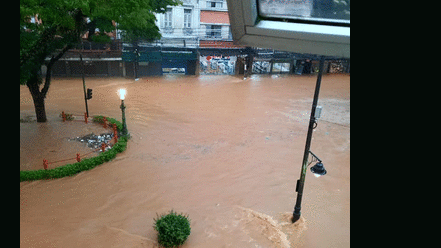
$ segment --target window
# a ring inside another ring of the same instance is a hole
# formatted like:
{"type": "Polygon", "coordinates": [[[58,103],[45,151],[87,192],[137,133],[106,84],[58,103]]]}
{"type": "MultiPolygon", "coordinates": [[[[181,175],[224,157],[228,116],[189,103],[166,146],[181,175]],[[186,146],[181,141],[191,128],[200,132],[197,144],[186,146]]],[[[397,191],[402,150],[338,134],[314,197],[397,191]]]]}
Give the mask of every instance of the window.
{"type": "Polygon", "coordinates": [[[350,0],[288,0],[281,2],[282,1],[262,0],[258,0],[259,14],[264,17],[275,18],[284,18],[296,20],[304,20],[314,22],[323,22],[347,24],[350,24],[350,0]]]}
{"type": "Polygon", "coordinates": [[[282,1],[264,0],[227,0],[231,31],[233,36],[233,40],[242,45],[274,49],[294,52],[299,53],[307,53],[320,55],[350,58],[350,0],[286,0],[282,1]]]}
{"type": "Polygon", "coordinates": [[[167,28],[171,28],[172,26],[172,9],[168,8],[167,9],[167,10],[165,14],[164,15],[164,27],[167,28]]]}
{"type": "Polygon", "coordinates": [[[223,26],[217,25],[207,25],[206,28],[206,38],[221,38],[221,27],[223,26]]]}
{"type": "Polygon", "coordinates": [[[223,6],[223,2],[222,0],[218,0],[216,1],[207,1],[207,8],[211,7],[212,8],[222,8],[223,6]]]}
{"type": "Polygon", "coordinates": [[[184,9],[184,28],[190,28],[191,26],[191,13],[192,15],[191,9],[184,9]]]}

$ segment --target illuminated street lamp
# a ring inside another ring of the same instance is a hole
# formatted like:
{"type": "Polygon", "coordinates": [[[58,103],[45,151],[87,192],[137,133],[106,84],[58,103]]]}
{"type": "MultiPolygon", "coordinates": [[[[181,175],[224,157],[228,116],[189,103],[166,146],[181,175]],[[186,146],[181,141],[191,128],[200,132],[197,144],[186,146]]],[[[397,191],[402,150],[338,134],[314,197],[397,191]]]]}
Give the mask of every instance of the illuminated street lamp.
{"type": "Polygon", "coordinates": [[[300,175],[300,179],[297,180],[296,188],[297,196],[296,203],[294,209],[292,221],[293,223],[300,219],[300,214],[303,191],[305,180],[307,168],[312,162],[318,161],[311,169],[315,176],[319,177],[326,174],[326,170],[324,169],[322,161],[313,153],[310,150],[310,145],[311,145],[313,129],[315,129],[317,125],[317,120],[320,116],[322,108],[319,106],[317,106],[324,64],[324,56],[321,56],[320,60],[319,69],[319,73],[317,79],[314,95],[307,136],[304,153],[302,167],[300,175]],[[313,158],[312,161],[309,161],[310,154],[313,158]]]}
{"type": "Polygon", "coordinates": [[[126,106],[124,105],[124,101],[126,93],[126,89],[119,89],[119,94],[121,101],[121,103],[120,107],[122,111],[122,119],[123,123],[122,124],[123,126],[121,132],[123,137],[124,136],[128,135],[128,132],[126,124],[125,111],[126,106]]]}
{"type": "Polygon", "coordinates": [[[314,174],[314,176],[318,178],[319,177],[326,174],[327,172],[324,168],[323,164],[320,162],[316,163],[312,168],[311,166],[311,170],[314,174]]]}

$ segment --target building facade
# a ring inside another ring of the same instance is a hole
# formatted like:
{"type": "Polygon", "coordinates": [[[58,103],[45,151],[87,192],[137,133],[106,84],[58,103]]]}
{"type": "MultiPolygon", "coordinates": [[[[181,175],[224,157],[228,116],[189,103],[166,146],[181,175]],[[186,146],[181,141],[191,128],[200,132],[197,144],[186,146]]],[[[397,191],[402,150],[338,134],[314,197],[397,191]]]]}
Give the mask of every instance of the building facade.
{"type": "Polygon", "coordinates": [[[156,24],[160,29],[162,37],[159,41],[154,42],[152,45],[166,46],[187,47],[193,48],[202,47],[232,47],[232,36],[230,30],[230,26],[227,5],[225,0],[183,0],[183,6],[170,6],[165,14],[155,14],[156,18],[156,24]]]}
{"type": "MultiPolygon", "coordinates": [[[[52,70],[54,76],[81,76],[83,69],[86,76],[108,76],[139,77],[155,75],[162,75],[166,73],[179,73],[189,75],[207,74],[282,73],[299,73],[295,70],[300,69],[302,61],[308,57],[297,54],[275,51],[271,49],[247,48],[235,45],[232,38],[226,0],[182,0],[183,6],[170,6],[164,14],[156,14],[156,25],[159,27],[162,39],[149,43],[139,43],[135,45],[122,42],[118,31],[108,34],[112,39],[112,43],[103,45],[90,42],[84,40],[82,45],[67,52],[54,66],[52,70]],[[83,53],[84,63],[80,62],[79,53],[83,53]]],[[[328,72],[340,70],[349,72],[349,62],[336,60],[331,64],[326,64],[328,72]]],[[[82,38],[87,39],[87,34],[82,38]]]]}
{"type": "Polygon", "coordinates": [[[190,47],[198,47],[198,39],[200,31],[200,0],[183,0],[183,5],[179,6],[172,6],[167,8],[165,14],[155,14],[156,18],[156,25],[160,28],[160,32],[162,36],[161,40],[154,42],[154,45],[165,46],[190,47]]]}
{"type": "Polygon", "coordinates": [[[232,42],[232,36],[230,30],[230,25],[227,6],[225,1],[221,0],[212,0],[208,1],[203,1],[203,7],[201,8],[200,19],[201,32],[200,41],[199,45],[203,47],[228,45],[228,43],[232,42]],[[222,41],[221,43],[217,43],[214,41],[222,41]]]}

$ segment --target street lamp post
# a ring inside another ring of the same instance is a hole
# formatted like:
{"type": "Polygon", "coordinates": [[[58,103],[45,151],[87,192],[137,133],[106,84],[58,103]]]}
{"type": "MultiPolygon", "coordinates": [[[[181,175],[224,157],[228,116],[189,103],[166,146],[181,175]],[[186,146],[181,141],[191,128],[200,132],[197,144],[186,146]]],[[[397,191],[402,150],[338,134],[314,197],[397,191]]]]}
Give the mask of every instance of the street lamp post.
{"type": "Polygon", "coordinates": [[[124,101],[126,93],[126,90],[124,89],[120,89],[119,91],[119,95],[121,100],[121,103],[120,107],[122,111],[122,119],[123,123],[122,124],[123,126],[121,131],[122,135],[123,136],[124,136],[128,135],[127,124],[126,126],[125,110],[126,106],[124,105],[124,101]]]}
{"type": "Polygon", "coordinates": [[[292,223],[296,222],[300,217],[301,204],[306,173],[307,168],[312,162],[308,163],[308,159],[310,154],[319,162],[310,170],[316,175],[322,175],[326,174],[321,160],[314,154],[310,150],[313,129],[315,128],[314,124],[316,124],[316,111],[322,76],[324,64],[324,56],[321,56],[320,60],[319,71],[316,84],[310,119],[305,147],[302,166],[300,178],[297,182],[296,188],[297,196],[296,202],[293,214],[292,223]]]}

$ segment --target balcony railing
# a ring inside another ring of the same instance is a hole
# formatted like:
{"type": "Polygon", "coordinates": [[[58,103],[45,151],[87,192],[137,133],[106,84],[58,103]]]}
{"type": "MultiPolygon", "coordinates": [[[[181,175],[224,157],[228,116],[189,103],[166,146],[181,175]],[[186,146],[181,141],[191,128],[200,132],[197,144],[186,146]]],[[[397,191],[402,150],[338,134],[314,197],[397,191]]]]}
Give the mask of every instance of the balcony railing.
{"type": "Polygon", "coordinates": [[[218,28],[207,28],[206,27],[205,32],[206,30],[204,39],[205,38],[212,39],[221,39],[222,37],[222,30],[220,26],[216,27],[218,28]]]}
{"type": "Polygon", "coordinates": [[[193,29],[191,28],[184,28],[183,31],[184,35],[192,35],[193,33],[193,29]]]}
{"type": "Polygon", "coordinates": [[[174,28],[170,27],[164,27],[166,28],[162,28],[162,32],[166,34],[172,34],[174,32],[174,28]]]}

